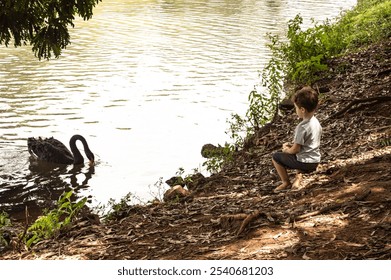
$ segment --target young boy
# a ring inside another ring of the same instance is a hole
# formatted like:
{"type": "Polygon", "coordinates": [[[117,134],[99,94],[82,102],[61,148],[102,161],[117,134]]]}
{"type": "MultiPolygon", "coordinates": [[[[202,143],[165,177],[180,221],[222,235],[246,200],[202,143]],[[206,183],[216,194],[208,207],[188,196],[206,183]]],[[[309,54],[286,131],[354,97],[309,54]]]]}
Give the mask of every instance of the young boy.
{"type": "Polygon", "coordinates": [[[302,120],[295,129],[294,139],[293,144],[285,143],[282,147],[282,152],[277,152],[273,154],[272,162],[277,171],[282,182],[282,184],[275,189],[274,192],[278,192],[289,188],[292,186],[286,169],[297,169],[297,174],[292,187],[296,188],[300,186],[302,175],[301,173],[306,173],[315,171],[321,159],[320,150],[320,142],[322,131],[322,127],[314,114],[318,104],[318,94],[310,87],[305,87],[296,92],[292,99],[298,116],[302,120]]]}

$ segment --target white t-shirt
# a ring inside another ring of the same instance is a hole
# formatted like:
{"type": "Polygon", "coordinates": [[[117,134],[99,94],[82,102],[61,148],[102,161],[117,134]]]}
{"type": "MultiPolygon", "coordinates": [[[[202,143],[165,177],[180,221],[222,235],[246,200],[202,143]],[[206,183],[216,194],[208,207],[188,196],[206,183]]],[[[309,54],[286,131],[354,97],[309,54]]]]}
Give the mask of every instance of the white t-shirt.
{"type": "Polygon", "coordinates": [[[308,120],[304,120],[298,124],[295,130],[294,142],[301,145],[300,151],[296,154],[298,162],[309,163],[319,163],[321,159],[320,148],[319,150],[322,131],[322,128],[317,118],[313,116],[308,120]]]}

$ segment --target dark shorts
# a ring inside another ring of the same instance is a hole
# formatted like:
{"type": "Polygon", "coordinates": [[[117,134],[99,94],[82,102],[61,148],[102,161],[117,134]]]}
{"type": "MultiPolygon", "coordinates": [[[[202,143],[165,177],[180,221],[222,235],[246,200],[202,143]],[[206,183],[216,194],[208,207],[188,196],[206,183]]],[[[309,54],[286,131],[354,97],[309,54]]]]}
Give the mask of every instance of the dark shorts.
{"type": "Polygon", "coordinates": [[[303,173],[307,173],[315,171],[318,165],[318,163],[307,163],[299,162],[294,154],[290,154],[282,152],[277,152],[273,154],[273,157],[274,161],[288,169],[295,169],[303,173]]]}

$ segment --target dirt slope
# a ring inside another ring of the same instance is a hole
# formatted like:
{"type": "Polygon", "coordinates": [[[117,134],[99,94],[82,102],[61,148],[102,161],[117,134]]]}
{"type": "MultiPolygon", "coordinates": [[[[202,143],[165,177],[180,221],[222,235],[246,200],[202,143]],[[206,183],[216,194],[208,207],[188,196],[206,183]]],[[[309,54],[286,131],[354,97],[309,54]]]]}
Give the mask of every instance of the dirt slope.
{"type": "Polygon", "coordinates": [[[278,194],[272,192],[278,181],[271,164],[271,153],[279,148],[282,143],[291,140],[294,128],[298,121],[293,111],[287,112],[251,140],[245,149],[237,153],[234,161],[221,172],[203,180],[191,188],[191,195],[180,201],[130,207],[118,215],[118,219],[100,224],[84,219],[77,222],[72,228],[55,239],[42,242],[29,251],[17,245],[2,253],[2,259],[234,259],[391,259],[391,65],[391,39],[357,53],[330,62],[332,77],[319,82],[317,86],[321,92],[321,103],[317,115],[324,129],[322,144],[323,161],[317,172],[307,175],[301,188],[278,194]]]}

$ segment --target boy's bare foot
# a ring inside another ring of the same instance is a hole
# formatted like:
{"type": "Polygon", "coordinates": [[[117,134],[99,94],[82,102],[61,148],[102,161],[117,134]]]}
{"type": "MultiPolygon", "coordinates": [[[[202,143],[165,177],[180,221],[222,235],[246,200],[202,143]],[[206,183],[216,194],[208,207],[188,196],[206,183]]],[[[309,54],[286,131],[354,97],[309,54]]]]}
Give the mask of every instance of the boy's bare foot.
{"type": "Polygon", "coordinates": [[[291,187],[291,183],[289,182],[283,182],[281,185],[274,189],[274,193],[277,193],[287,189],[291,187]]]}
{"type": "Polygon", "coordinates": [[[297,173],[295,179],[293,183],[292,188],[296,189],[300,189],[302,179],[302,175],[301,173],[297,173]]]}

